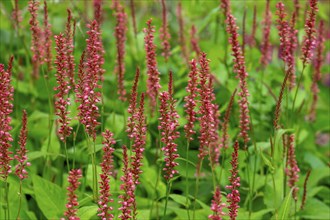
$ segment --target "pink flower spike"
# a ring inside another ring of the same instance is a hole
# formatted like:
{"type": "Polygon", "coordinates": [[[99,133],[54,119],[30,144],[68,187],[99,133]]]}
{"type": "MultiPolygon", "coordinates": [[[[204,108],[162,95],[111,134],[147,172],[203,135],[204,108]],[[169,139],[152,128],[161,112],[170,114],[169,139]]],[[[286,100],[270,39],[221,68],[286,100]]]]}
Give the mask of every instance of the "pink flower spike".
{"type": "Polygon", "coordinates": [[[235,220],[236,219],[239,206],[238,204],[240,201],[240,194],[238,190],[240,186],[240,177],[238,177],[238,156],[239,144],[237,140],[234,145],[234,151],[232,154],[232,158],[231,162],[232,168],[230,171],[231,172],[231,176],[229,177],[230,185],[225,187],[230,190],[230,192],[227,196],[228,207],[229,211],[229,216],[231,220],[235,220]]]}
{"type": "Polygon", "coordinates": [[[315,27],[316,13],[318,10],[317,4],[317,0],[309,0],[310,10],[308,13],[308,17],[306,18],[305,25],[305,35],[303,40],[302,49],[302,57],[301,57],[304,66],[311,61],[311,59],[313,56],[313,51],[315,47],[316,43],[316,39],[315,34],[316,32],[315,27]]]}
{"type": "Polygon", "coordinates": [[[135,202],[135,189],[136,187],[133,179],[133,175],[129,166],[129,161],[127,153],[127,148],[124,144],[123,149],[123,160],[124,166],[122,170],[124,175],[120,178],[122,182],[120,188],[124,193],[119,196],[120,202],[119,200],[119,204],[122,206],[118,209],[122,211],[118,218],[125,220],[131,219],[132,217],[132,209],[133,205],[135,202]]]}
{"type": "Polygon", "coordinates": [[[117,92],[121,100],[124,101],[126,100],[126,91],[124,87],[125,64],[125,44],[126,40],[127,24],[127,15],[125,12],[124,7],[121,6],[119,1],[116,1],[114,9],[115,10],[114,14],[116,17],[116,21],[117,21],[114,34],[116,39],[117,55],[117,59],[115,69],[115,71],[117,75],[118,91],[117,92]]]}
{"type": "Polygon", "coordinates": [[[32,33],[31,42],[31,50],[33,55],[32,58],[33,71],[33,75],[32,75],[35,79],[39,77],[39,67],[42,62],[42,59],[44,55],[44,45],[42,45],[41,41],[39,40],[43,38],[42,34],[37,17],[38,17],[38,13],[39,3],[37,0],[30,0],[28,9],[31,15],[30,21],[29,21],[31,33],[32,33]]]}
{"type": "Polygon", "coordinates": [[[223,211],[223,208],[227,207],[225,203],[222,203],[221,197],[221,193],[220,188],[221,187],[217,186],[215,191],[214,194],[211,206],[211,210],[213,211],[213,214],[208,216],[209,219],[214,220],[222,220],[222,217],[226,215],[225,214],[223,211]]]}
{"type": "Polygon", "coordinates": [[[68,219],[73,220],[77,220],[81,219],[77,216],[77,210],[78,212],[77,206],[79,206],[78,199],[78,198],[75,191],[77,190],[80,184],[79,179],[82,178],[82,173],[81,169],[74,169],[76,170],[71,170],[69,173],[68,179],[69,185],[67,188],[67,201],[68,201],[66,205],[67,210],[65,211],[64,216],[68,219]]]}
{"type": "Polygon", "coordinates": [[[103,15],[102,9],[103,1],[104,0],[93,0],[94,14],[94,18],[97,22],[98,24],[102,24],[103,18],[102,14],[103,15]]]}
{"type": "Polygon", "coordinates": [[[15,0],[15,4],[14,9],[12,12],[12,15],[11,16],[14,22],[14,26],[16,30],[17,29],[19,28],[19,25],[22,21],[21,9],[20,11],[18,5],[18,0],[15,0]]]}
{"type": "Polygon", "coordinates": [[[193,135],[197,132],[195,131],[194,130],[194,124],[197,119],[196,115],[197,115],[195,108],[197,104],[197,100],[198,90],[197,86],[198,82],[198,74],[197,63],[194,59],[190,62],[191,70],[189,74],[189,79],[188,84],[186,88],[187,93],[189,94],[184,99],[186,103],[184,106],[186,108],[185,113],[186,111],[188,123],[184,126],[186,138],[190,141],[194,140],[193,139],[192,135],[193,135]]]}
{"type": "Polygon", "coordinates": [[[159,76],[160,74],[157,68],[156,51],[155,52],[156,47],[154,44],[154,26],[151,25],[152,19],[147,20],[147,28],[144,29],[145,36],[144,38],[146,55],[147,65],[147,73],[148,77],[147,84],[147,94],[150,99],[151,111],[153,113],[155,109],[156,105],[156,101],[158,96],[159,90],[161,87],[159,83],[159,76]]]}
{"type": "Polygon", "coordinates": [[[10,114],[12,113],[13,109],[13,103],[12,105],[13,99],[14,89],[11,83],[12,71],[11,73],[13,59],[12,55],[9,61],[8,68],[6,71],[3,64],[0,64],[0,176],[5,182],[8,176],[11,171],[11,167],[10,162],[12,159],[11,154],[13,153],[8,149],[12,147],[11,143],[13,139],[10,133],[12,127],[10,126],[11,120],[10,114]]]}
{"type": "Polygon", "coordinates": [[[288,180],[287,182],[289,187],[294,189],[293,190],[292,195],[295,200],[297,200],[297,193],[299,188],[296,185],[299,179],[299,174],[300,170],[297,164],[295,153],[295,135],[293,134],[292,133],[289,137],[289,142],[288,140],[289,145],[287,155],[287,160],[286,165],[285,172],[288,178],[288,180]]]}
{"type": "Polygon", "coordinates": [[[178,120],[179,116],[176,110],[175,111],[175,106],[176,100],[173,99],[173,89],[172,72],[170,72],[169,77],[170,77],[169,82],[169,92],[162,92],[160,95],[160,110],[159,108],[160,115],[160,119],[159,117],[160,124],[158,128],[161,132],[161,140],[164,145],[161,150],[164,152],[165,158],[165,168],[162,169],[165,171],[164,178],[168,180],[172,179],[174,175],[179,172],[174,168],[179,164],[174,160],[180,156],[177,153],[177,145],[175,141],[179,136],[179,132],[177,131],[178,125],[179,127],[178,120]]]}
{"type": "Polygon", "coordinates": [[[108,130],[106,130],[103,134],[104,141],[103,142],[104,147],[103,148],[103,158],[101,164],[100,164],[102,172],[100,175],[100,193],[99,200],[98,205],[99,203],[98,216],[100,216],[102,220],[103,219],[110,219],[110,220],[114,218],[113,214],[109,212],[113,210],[113,207],[109,206],[109,202],[113,202],[113,199],[110,199],[111,196],[110,191],[110,176],[112,175],[113,165],[113,155],[114,149],[112,146],[116,143],[114,139],[113,138],[113,133],[112,133],[108,130]]]}
{"type": "Polygon", "coordinates": [[[197,30],[195,26],[196,25],[192,25],[190,34],[191,36],[191,41],[190,39],[192,49],[194,50],[192,51],[195,51],[197,58],[200,55],[201,51],[201,49],[200,49],[198,41],[199,41],[197,35],[196,37],[197,33],[197,30]]]}
{"type": "Polygon", "coordinates": [[[70,89],[67,66],[67,54],[66,41],[63,34],[55,36],[56,48],[57,53],[55,62],[57,71],[56,75],[57,81],[58,86],[53,89],[58,92],[55,96],[55,113],[59,118],[56,119],[56,123],[57,123],[59,127],[57,132],[59,137],[61,141],[66,142],[66,138],[71,134],[72,129],[69,125],[70,121],[68,107],[70,103],[70,99],[68,96],[70,89]]]}
{"type": "Polygon", "coordinates": [[[30,163],[28,162],[26,145],[28,131],[27,128],[27,114],[25,110],[23,110],[22,123],[22,127],[20,133],[19,140],[18,144],[19,143],[20,148],[18,150],[17,148],[16,154],[14,157],[18,162],[18,163],[15,167],[15,174],[22,180],[26,178],[28,178],[28,172],[25,170],[26,166],[30,166],[30,163]]]}

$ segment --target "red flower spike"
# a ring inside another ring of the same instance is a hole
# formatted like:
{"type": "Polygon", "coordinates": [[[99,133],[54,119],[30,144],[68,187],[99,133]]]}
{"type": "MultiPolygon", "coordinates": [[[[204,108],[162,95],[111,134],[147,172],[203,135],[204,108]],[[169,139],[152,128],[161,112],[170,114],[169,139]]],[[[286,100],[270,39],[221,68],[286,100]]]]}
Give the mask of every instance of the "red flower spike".
{"type": "Polygon", "coordinates": [[[48,20],[48,11],[47,4],[46,0],[44,0],[44,34],[43,32],[44,37],[44,41],[45,55],[44,62],[47,63],[47,66],[49,72],[52,68],[52,43],[51,36],[52,38],[51,26],[48,20]]]}
{"type": "Polygon", "coordinates": [[[304,66],[311,61],[311,59],[313,56],[313,51],[315,47],[316,43],[316,39],[315,34],[316,32],[315,27],[316,13],[318,10],[317,4],[317,0],[309,0],[310,10],[308,13],[308,17],[306,18],[305,25],[305,34],[302,45],[302,57],[301,57],[304,66]]]}
{"type": "Polygon", "coordinates": [[[102,172],[100,175],[100,193],[99,200],[98,205],[99,203],[98,216],[102,219],[110,219],[110,220],[114,218],[113,214],[109,213],[114,209],[109,204],[109,202],[113,202],[113,199],[110,199],[111,195],[110,190],[110,176],[112,176],[113,164],[113,153],[115,149],[112,146],[116,143],[114,139],[113,138],[113,133],[112,133],[108,130],[107,130],[102,134],[104,139],[103,144],[104,145],[103,150],[103,158],[101,164],[100,164],[102,172]]]}
{"type": "Polygon", "coordinates": [[[230,190],[230,192],[227,196],[227,198],[229,213],[228,213],[231,220],[235,220],[237,216],[239,206],[238,204],[240,201],[240,194],[238,190],[240,186],[240,177],[238,177],[238,156],[239,144],[237,140],[234,145],[234,151],[232,154],[232,158],[231,162],[232,168],[230,171],[231,172],[231,176],[229,177],[230,185],[225,187],[230,190]]]}
{"type": "Polygon", "coordinates": [[[124,8],[120,5],[119,1],[116,1],[114,9],[115,10],[114,15],[115,13],[117,24],[116,22],[115,32],[114,34],[116,39],[117,55],[117,59],[115,69],[116,75],[117,73],[118,88],[118,92],[119,98],[123,101],[127,100],[126,99],[126,91],[124,87],[125,64],[125,44],[126,40],[127,24],[127,15],[125,12],[124,8]]]}
{"type": "Polygon", "coordinates": [[[171,37],[171,36],[168,30],[168,26],[166,12],[166,5],[165,0],[161,0],[162,8],[162,26],[160,29],[160,35],[159,35],[162,42],[163,51],[162,56],[164,56],[165,60],[166,61],[167,61],[170,55],[170,46],[169,41],[171,37]]]}
{"type": "Polygon", "coordinates": [[[13,153],[8,149],[12,147],[11,143],[13,139],[10,133],[12,127],[10,126],[11,120],[10,114],[12,113],[13,109],[13,103],[12,105],[13,99],[14,89],[11,83],[12,71],[11,73],[13,59],[13,55],[9,61],[8,68],[9,69],[5,70],[4,65],[0,63],[0,177],[4,180],[6,180],[8,176],[11,171],[11,167],[10,162],[12,159],[11,154],[13,153]]]}
{"type": "Polygon", "coordinates": [[[152,19],[147,20],[147,28],[144,29],[145,36],[144,38],[146,55],[147,65],[147,73],[148,77],[147,82],[147,94],[150,99],[151,111],[152,113],[155,109],[156,105],[156,100],[158,96],[159,90],[161,87],[159,83],[159,76],[160,74],[157,68],[156,52],[155,51],[156,46],[154,44],[154,26],[151,25],[152,19]]]}
{"type": "Polygon", "coordinates": [[[272,54],[270,42],[270,32],[272,20],[272,14],[270,10],[270,0],[267,0],[265,15],[263,22],[264,27],[263,28],[263,39],[261,45],[261,55],[262,53],[260,60],[261,64],[265,67],[271,60],[272,54]]]}
{"type": "Polygon", "coordinates": [[[213,214],[208,216],[209,219],[214,220],[222,220],[222,217],[226,215],[225,214],[223,211],[223,208],[227,207],[225,203],[222,203],[221,197],[221,193],[220,188],[221,187],[217,186],[213,196],[212,204],[211,205],[211,209],[213,212],[213,214]]]}
{"type": "Polygon", "coordinates": [[[20,147],[21,148],[17,149],[16,154],[14,157],[18,162],[18,163],[15,167],[15,174],[22,180],[26,178],[28,178],[28,172],[25,170],[26,166],[30,166],[30,163],[28,162],[26,145],[27,139],[28,130],[27,129],[27,114],[25,110],[23,110],[22,123],[22,127],[20,132],[19,141],[18,143],[20,147]]]}
{"type": "Polygon", "coordinates": [[[66,205],[67,210],[65,211],[64,216],[68,219],[73,220],[77,220],[81,219],[77,216],[77,211],[78,211],[77,207],[79,206],[78,199],[78,198],[75,192],[78,188],[80,184],[79,179],[82,178],[82,171],[79,169],[74,169],[76,170],[71,170],[69,173],[68,179],[69,185],[67,188],[67,201],[68,201],[66,205]]]}
{"type": "Polygon", "coordinates": [[[136,71],[134,83],[132,89],[129,105],[128,109],[128,113],[131,115],[128,118],[127,127],[126,132],[128,133],[128,137],[131,139],[133,139],[135,137],[136,133],[135,129],[136,121],[136,114],[137,96],[137,90],[138,82],[140,74],[140,70],[141,69],[137,68],[136,71]]]}

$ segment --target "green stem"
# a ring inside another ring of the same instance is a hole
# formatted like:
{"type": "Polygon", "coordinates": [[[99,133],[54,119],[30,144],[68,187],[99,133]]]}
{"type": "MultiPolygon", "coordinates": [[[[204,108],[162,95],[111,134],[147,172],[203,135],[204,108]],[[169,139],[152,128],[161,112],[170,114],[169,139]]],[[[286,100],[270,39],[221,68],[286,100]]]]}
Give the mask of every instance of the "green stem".
{"type": "Polygon", "coordinates": [[[94,139],[93,146],[92,162],[93,170],[93,186],[94,190],[93,191],[94,197],[94,201],[97,202],[98,200],[98,190],[97,175],[96,158],[96,146],[95,141],[94,139]]]}
{"type": "Polygon", "coordinates": [[[172,183],[169,179],[167,182],[166,194],[165,207],[164,212],[164,216],[163,216],[165,219],[167,208],[169,195],[171,190],[172,184],[172,183]]]}
{"type": "Polygon", "coordinates": [[[19,194],[19,198],[18,209],[17,218],[15,219],[20,219],[21,204],[22,202],[22,180],[20,180],[19,194]]]}
{"type": "Polygon", "coordinates": [[[64,141],[64,147],[66,156],[66,160],[68,172],[69,174],[70,168],[68,156],[68,153],[66,139],[64,141]]]}
{"type": "Polygon", "coordinates": [[[203,160],[202,158],[200,163],[198,168],[197,166],[197,176],[195,186],[194,200],[193,211],[193,220],[195,219],[196,203],[196,202],[198,191],[200,176],[201,169],[202,167],[203,160]]]}
{"type": "Polygon", "coordinates": [[[300,85],[302,81],[303,75],[306,65],[304,65],[302,71],[302,72],[299,78],[295,93],[293,102],[292,107],[292,114],[294,111],[295,104],[297,96],[297,95],[300,85]]]}
{"type": "Polygon", "coordinates": [[[189,187],[188,182],[189,184],[188,171],[188,164],[189,154],[189,150],[190,142],[188,137],[187,141],[186,152],[186,199],[187,215],[189,220],[190,220],[189,203],[189,187]]]}

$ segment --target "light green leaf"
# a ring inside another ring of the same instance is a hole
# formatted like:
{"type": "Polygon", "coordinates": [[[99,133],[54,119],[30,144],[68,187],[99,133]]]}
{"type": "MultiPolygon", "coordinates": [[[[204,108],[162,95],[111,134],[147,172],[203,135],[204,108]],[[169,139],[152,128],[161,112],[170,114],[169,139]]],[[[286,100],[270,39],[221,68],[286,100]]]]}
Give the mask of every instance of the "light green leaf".
{"type": "Polygon", "coordinates": [[[34,174],[33,179],[33,186],[37,203],[40,209],[46,217],[48,219],[58,219],[63,216],[64,211],[65,209],[65,205],[66,191],[57,185],[46,180],[34,174]]]}
{"type": "Polygon", "coordinates": [[[186,207],[188,206],[188,208],[190,204],[190,200],[188,198],[188,203],[187,205],[186,197],[181,195],[174,194],[170,194],[169,197],[171,198],[177,203],[186,207]]]}
{"type": "Polygon", "coordinates": [[[79,208],[77,214],[79,218],[80,216],[80,219],[84,219],[85,220],[90,219],[95,216],[96,216],[98,208],[99,207],[95,205],[93,206],[86,206],[79,208]]]}
{"type": "Polygon", "coordinates": [[[272,218],[273,219],[285,220],[288,219],[290,213],[292,200],[292,195],[293,187],[284,199],[280,207],[277,212],[272,218]]]}

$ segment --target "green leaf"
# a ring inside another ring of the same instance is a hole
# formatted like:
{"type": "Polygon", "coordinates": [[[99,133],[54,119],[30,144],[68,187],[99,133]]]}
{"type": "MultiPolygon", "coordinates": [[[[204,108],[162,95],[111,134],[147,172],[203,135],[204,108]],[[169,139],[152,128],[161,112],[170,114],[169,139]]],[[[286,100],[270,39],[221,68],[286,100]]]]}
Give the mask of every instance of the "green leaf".
{"type": "Polygon", "coordinates": [[[190,203],[190,201],[188,198],[188,203],[187,205],[186,197],[181,195],[174,194],[170,194],[169,197],[171,198],[177,203],[184,206],[185,207],[189,207],[190,203]]]}
{"type": "Polygon", "coordinates": [[[307,200],[306,203],[304,210],[299,213],[298,215],[302,217],[304,219],[329,219],[330,207],[328,206],[324,203],[317,199],[311,198],[307,200]]]}
{"type": "Polygon", "coordinates": [[[284,199],[280,207],[277,212],[272,218],[278,220],[276,219],[284,220],[288,219],[289,214],[290,214],[292,199],[292,195],[293,187],[284,199]]]}
{"type": "Polygon", "coordinates": [[[58,219],[63,216],[64,211],[65,209],[66,191],[57,185],[42,178],[34,174],[33,179],[33,186],[37,203],[40,209],[43,213],[47,219],[58,219]]]}
{"type": "Polygon", "coordinates": [[[99,207],[95,205],[93,206],[86,206],[79,208],[77,214],[79,218],[80,216],[80,219],[84,219],[85,220],[90,219],[95,216],[96,216],[98,208],[99,207]]]}

